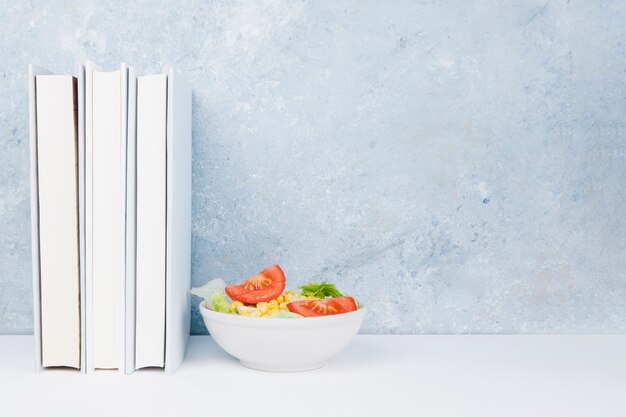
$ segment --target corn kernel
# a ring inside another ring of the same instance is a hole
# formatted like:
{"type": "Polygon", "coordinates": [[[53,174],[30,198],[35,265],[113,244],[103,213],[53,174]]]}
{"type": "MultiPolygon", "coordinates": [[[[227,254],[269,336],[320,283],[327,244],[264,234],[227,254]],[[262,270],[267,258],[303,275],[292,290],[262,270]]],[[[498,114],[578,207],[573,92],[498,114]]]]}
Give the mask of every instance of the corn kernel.
{"type": "Polygon", "coordinates": [[[284,302],[284,298],[283,295],[279,295],[281,296],[278,296],[276,300],[278,304],[282,304],[280,303],[284,302]]]}
{"type": "Polygon", "coordinates": [[[271,306],[277,306],[278,304],[276,300],[274,299],[272,300],[270,300],[269,303],[271,306]]]}
{"type": "Polygon", "coordinates": [[[261,311],[259,309],[252,311],[250,314],[251,317],[261,317],[262,315],[261,311]]]}
{"type": "Polygon", "coordinates": [[[239,314],[243,316],[248,316],[250,313],[246,310],[241,310],[240,309],[239,314]]]}

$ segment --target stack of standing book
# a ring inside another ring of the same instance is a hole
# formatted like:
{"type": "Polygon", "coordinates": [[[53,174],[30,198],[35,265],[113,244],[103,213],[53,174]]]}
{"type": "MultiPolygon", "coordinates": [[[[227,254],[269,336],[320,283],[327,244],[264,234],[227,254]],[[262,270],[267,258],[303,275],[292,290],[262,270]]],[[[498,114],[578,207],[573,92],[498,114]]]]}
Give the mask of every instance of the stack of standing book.
{"type": "Polygon", "coordinates": [[[37,369],[49,367],[69,367],[91,372],[95,369],[118,369],[126,374],[145,367],[160,367],[170,374],[182,364],[189,333],[188,291],[190,284],[191,162],[191,89],[185,81],[171,70],[164,74],[138,76],[134,69],[125,65],[114,71],[101,71],[89,63],[77,67],[77,76],[56,75],[35,66],[29,66],[31,171],[31,200],[34,318],[37,369]]]}

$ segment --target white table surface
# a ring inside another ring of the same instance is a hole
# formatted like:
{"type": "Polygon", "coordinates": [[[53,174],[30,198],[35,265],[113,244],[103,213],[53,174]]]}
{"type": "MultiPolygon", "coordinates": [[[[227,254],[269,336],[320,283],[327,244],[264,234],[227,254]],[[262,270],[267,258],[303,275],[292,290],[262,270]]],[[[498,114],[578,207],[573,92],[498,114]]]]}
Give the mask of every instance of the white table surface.
{"type": "Polygon", "coordinates": [[[0,336],[0,415],[5,416],[201,416],[205,417],[220,416],[351,416],[550,416],[626,416],[626,335],[553,336],[543,335],[517,336],[358,336],[348,349],[333,359],[322,369],[302,373],[280,374],[249,370],[220,350],[209,336],[192,336],[183,367],[175,374],[169,377],[156,370],[139,371],[129,377],[112,371],[99,371],[89,375],[67,370],[48,370],[41,373],[34,373],[32,336],[0,336]]]}

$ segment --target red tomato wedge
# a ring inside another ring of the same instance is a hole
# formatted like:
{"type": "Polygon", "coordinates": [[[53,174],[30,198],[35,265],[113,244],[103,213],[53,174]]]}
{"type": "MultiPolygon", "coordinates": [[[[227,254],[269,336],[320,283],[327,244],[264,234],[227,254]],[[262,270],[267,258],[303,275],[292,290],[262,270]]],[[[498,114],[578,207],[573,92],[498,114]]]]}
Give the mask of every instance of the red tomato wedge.
{"type": "Polygon", "coordinates": [[[354,299],[348,296],[341,296],[343,297],[338,297],[315,300],[307,300],[291,302],[286,306],[291,312],[299,314],[305,317],[321,316],[345,313],[357,310],[357,305],[354,299]]]}
{"type": "Polygon", "coordinates": [[[229,284],[225,289],[226,293],[235,301],[239,301],[245,304],[256,304],[260,302],[266,302],[276,298],[282,293],[285,288],[286,282],[285,275],[279,265],[274,265],[267,268],[260,273],[250,278],[239,285],[229,284]]]}

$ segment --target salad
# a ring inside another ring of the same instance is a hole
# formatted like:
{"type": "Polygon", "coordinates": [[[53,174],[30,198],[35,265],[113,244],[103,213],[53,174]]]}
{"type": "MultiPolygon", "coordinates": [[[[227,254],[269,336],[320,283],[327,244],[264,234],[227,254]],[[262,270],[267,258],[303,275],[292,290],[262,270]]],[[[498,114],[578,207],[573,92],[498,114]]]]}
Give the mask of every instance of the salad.
{"type": "Polygon", "coordinates": [[[205,298],[205,307],[217,312],[253,317],[288,318],[296,318],[322,316],[345,313],[357,310],[359,306],[357,302],[353,297],[342,294],[335,285],[325,282],[313,282],[300,286],[298,290],[293,291],[289,290],[285,291],[286,283],[285,274],[279,265],[273,265],[259,273],[239,284],[226,284],[223,280],[217,279],[207,282],[204,286],[192,289],[190,293],[205,298]]]}

